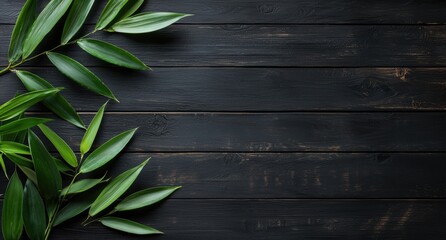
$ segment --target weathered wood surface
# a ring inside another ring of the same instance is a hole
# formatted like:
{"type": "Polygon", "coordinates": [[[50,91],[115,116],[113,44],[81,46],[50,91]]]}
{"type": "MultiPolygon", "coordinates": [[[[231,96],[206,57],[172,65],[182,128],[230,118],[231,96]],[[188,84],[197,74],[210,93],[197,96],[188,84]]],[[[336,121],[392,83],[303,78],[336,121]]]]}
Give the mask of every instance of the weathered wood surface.
{"type": "MultiPolygon", "coordinates": [[[[336,67],[351,66],[360,67],[375,66],[379,67],[420,66],[446,66],[446,48],[444,44],[446,40],[446,25],[432,26],[383,26],[339,25],[335,26],[323,25],[293,25],[287,26],[259,25],[177,25],[156,33],[143,35],[128,35],[104,33],[98,33],[95,38],[105,40],[124,47],[139,57],[149,65],[154,67],[163,66],[224,66],[228,67],[239,66],[251,67],[255,66],[294,67],[336,67]]],[[[63,51],[88,66],[108,66],[107,64],[90,56],[74,46],[63,51]]],[[[0,25],[0,46],[8,46],[12,25],[0,25]]],[[[0,63],[7,64],[7,47],[0,48],[0,63]]],[[[49,60],[34,62],[30,65],[50,65],[49,60]]],[[[60,37],[56,36],[52,38],[57,44],[60,37]]]]}
{"type": "MultiPolygon", "coordinates": [[[[184,19],[182,23],[220,23],[283,24],[344,24],[349,23],[362,24],[446,24],[446,18],[443,11],[446,7],[446,3],[442,1],[434,1],[430,0],[424,1],[403,0],[381,1],[341,0],[324,0],[320,1],[308,0],[265,0],[261,1],[253,0],[208,0],[204,2],[199,0],[178,1],[172,0],[150,0],[143,6],[142,11],[168,11],[192,13],[196,15],[191,18],[184,19]]],[[[25,0],[2,0],[2,7],[0,11],[0,23],[13,24],[25,0]]],[[[89,23],[95,23],[100,12],[96,10],[94,15],[90,18],[89,23]]],[[[95,4],[99,8],[104,5],[105,0],[100,0],[95,4]]]]}
{"type": "MultiPolygon", "coordinates": [[[[408,152],[427,151],[437,152],[446,150],[446,114],[439,112],[429,112],[421,114],[400,112],[395,113],[243,113],[150,113],[119,113],[107,114],[104,119],[103,129],[107,129],[100,134],[96,145],[125,130],[136,127],[140,127],[133,141],[129,145],[126,151],[147,152],[219,151],[292,152],[297,151],[312,152],[317,151],[328,152],[351,151],[370,152],[385,152],[404,151],[408,152]]],[[[56,121],[48,124],[63,136],[69,136],[70,143],[77,147],[84,133],[79,129],[66,123],[56,121]]],[[[88,124],[93,115],[89,114],[83,117],[88,124]]]]}
{"type": "MultiPolygon", "coordinates": [[[[441,111],[446,109],[446,94],[444,86],[446,86],[446,68],[272,68],[157,68],[150,72],[132,72],[113,69],[93,67],[93,71],[103,78],[120,100],[121,104],[111,104],[107,111],[234,111],[238,112],[249,111],[369,111],[441,111]]],[[[79,111],[96,111],[105,99],[83,89],[51,68],[38,68],[31,71],[47,79],[55,86],[65,86],[63,93],[79,111]]],[[[0,82],[0,87],[5,94],[0,95],[0,103],[8,100],[18,89],[23,90],[21,83],[14,74],[7,74],[0,82]]],[[[35,108],[34,111],[42,111],[42,108],[35,108]]]]}
{"type": "MultiPolygon", "coordinates": [[[[443,221],[446,217],[446,201],[442,200],[295,200],[189,200],[171,199],[154,209],[149,209],[141,214],[129,213],[125,216],[166,231],[166,236],[156,236],[149,239],[165,239],[182,240],[213,239],[256,240],[260,239],[271,240],[320,239],[415,239],[443,239],[446,235],[446,229],[443,221]]],[[[95,223],[85,228],[78,227],[82,218],[77,221],[63,225],[54,231],[53,239],[107,239],[111,240],[126,239],[147,239],[147,237],[132,237],[112,230],[106,229],[95,223]]]]}
{"type": "MultiPolygon", "coordinates": [[[[259,198],[265,199],[284,198],[289,199],[312,198],[446,198],[446,187],[444,183],[444,174],[446,153],[436,154],[412,153],[408,154],[386,153],[364,153],[359,154],[347,153],[336,154],[332,153],[315,153],[309,154],[291,153],[152,153],[126,153],[109,165],[108,176],[115,176],[129,168],[137,165],[149,157],[152,158],[135,184],[134,190],[161,185],[181,185],[183,189],[174,194],[173,198],[228,199],[259,198]]],[[[0,192],[4,192],[6,185],[6,178],[1,174],[0,181],[0,192]]],[[[98,173],[101,177],[104,173],[98,173]]]]}

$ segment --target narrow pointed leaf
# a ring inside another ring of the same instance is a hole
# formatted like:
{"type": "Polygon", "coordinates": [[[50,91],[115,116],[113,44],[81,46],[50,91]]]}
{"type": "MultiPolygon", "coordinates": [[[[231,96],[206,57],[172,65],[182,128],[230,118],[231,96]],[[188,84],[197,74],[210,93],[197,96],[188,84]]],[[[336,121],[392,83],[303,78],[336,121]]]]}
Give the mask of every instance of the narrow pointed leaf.
{"type": "Polygon", "coordinates": [[[35,172],[33,170],[26,167],[18,166],[21,170],[26,176],[29,180],[31,180],[36,186],[37,184],[37,178],[35,172]]]}
{"type": "Polygon", "coordinates": [[[43,90],[35,91],[27,93],[17,96],[0,106],[0,121],[8,120],[20,115],[24,112],[30,107],[46,98],[55,94],[61,90],[59,89],[50,89],[48,90],[43,90]]]}
{"type": "Polygon", "coordinates": [[[92,72],[78,62],[71,58],[64,55],[57,53],[53,53],[51,52],[46,54],[50,60],[56,67],[59,71],[72,80],[91,91],[117,101],[118,101],[108,87],[92,72]]]}
{"type": "Polygon", "coordinates": [[[116,136],[111,139],[102,145],[89,155],[81,166],[80,171],[82,173],[87,173],[95,170],[99,168],[107,163],[117,156],[124,148],[132,138],[134,134],[137,129],[131,129],[116,136]]]}
{"type": "Polygon", "coordinates": [[[181,187],[154,187],[134,193],[129,196],[120,202],[115,208],[116,211],[123,211],[132,210],[149,206],[158,202],[166,198],[181,187]]]}
{"type": "Polygon", "coordinates": [[[6,240],[19,240],[21,237],[23,229],[23,220],[22,216],[23,204],[23,186],[16,172],[15,171],[9,182],[4,196],[2,214],[2,222],[3,238],[6,240]]]}
{"type": "Polygon", "coordinates": [[[98,30],[102,30],[103,29],[112,22],[127,2],[127,0],[109,0],[103,11],[100,16],[98,21],[96,25],[96,29],[98,30]]]}
{"type": "Polygon", "coordinates": [[[72,169],[70,165],[66,164],[65,161],[63,161],[53,157],[53,159],[59,172],[64,173],[67,175],[69,172],[73,172],[75,170],[73,169],[72,169]]]}
{"type": "MultiPolygon", "coordinates": [[[[52,96],[46,98],[42,102],[46,107],[58,116],[63,119],[67,121],[80,128],[85,129],[85,125],[76,111],[71,105],[60,93],[57,93],[52,96]]],[[[36,75],[30,72],[17,70],[15,72],[25,87],[29,91],[44,90],[55,89],[50,83],[36,75]]]]}
{"type": "Polygon", "coordinates": [[[22,166],[28,168],[32,170],[34,167],[33,162],[29,159],[20,155],[19,155],[12,153],[5,153],[6,157],[12,161],[14,163],[19,166],[22,166]]]}
{"type": "Polygon", "coordinates": [[[126,18],[132,15],[141,7],[144,2],[144,0],[132,0],[134,1],[129,1],[121,10],[115,19],[115,21],[118,21],[126,18]]]}
{"type": "Polygon", "coordinates": [[[82,155],[83,155],[89,151],[95,139],[100,126],[102,121],[105,109],[106,106],[108,102],[106,102],[98,111],[91,122],[87,130],[84,135],[80,145],[80,151],[82,155]]]}
{"type": "Polygon", "coordinates": [[[191,16],[193,15],[187,14],[176,13],[164,12],[144,12],[122,20],[118,22],[111,27],[110,31],[135,34],[142,33],[147,33],[156,31],[162,29],[171,25],[176,22],[185,17],[191,16]]]}
{"type": "Polygon", "coordinates": [[[48,127],[42,124],[38,126],[44,134],[53,145],[59,153],[64,160],[70,165],[73,167],[77,167],[78,165],[77,159],[75,154],[73,151],[63,139],[52,130],[48,127]]]}
{"type": "MultiPolygon", "coordinates": [[[[16,133],[11,133],[3,135],[0,134],[0,141],[11,141],[15,142],[18,134],[18,132],[14,132],[16,133]]],[[[6,125],[13,122],[18,120],[24,117],[24,113],[22,113],[22,114],[6,121],[1,122],[0,125],[1,126],[6,125]]],[[[18,95],[19,94],[15,95],[18,96],[18,95]]]]}
{"type": "Polygon", "coordinates": [[[77,216],[87,210],[91,205],[99,194],[101,189],[96,189],[91,190],[75,196],[75,197],[71,198],[68,204],[58,212],[54,222],[54,226],[60,225],[62,223],[72,218],[77,216]]]}
{"type": "Polygon", "coordinates": [[[105,175],[102,178],[98,179],[83,179],[79,181],[74,183],[70,188],[67,187],[62,190],[61,195],[74,194],[84,192],[90,189],[103,182],[105,175]]]}
{"type": "Polygon", "coordinates": [[[148,163],[148,159],[141,164],[133,168],[126,171],[118,176],[108,184],[94,202],[91,207],[89,211],[89,216],[94,216],[114,203],[118,198],[124,194],[133,183],[136,179],[145,165],[148,163]]]}
{"type": "Polygon", "coordinates": [[[28,180],[25,185],[23,197],[23,218],[25,229],[27,234],[31,240],[43,240],[47,221],[46,216],[44,203],[39,193],[36,188],[32,182],[28,180]]]}
{"type": "Polygon", "coordinates": [[[93,39],[83,39],[77,42],[80,47],[85,51],[90,54],[102,60],[115,65],[132,69],[141,70],[145,70],[149,69],[144,63],[135,56],[123,49],[109,43],[93,39]]]}
{"type": "Polygon", "coordinates": [[[6,176],[7,179],[9,179],[9,178],[6,167],[3,156],[4,155],[0,153],[0,164],[5,176],[6,176]]]}
{"type": "Polygon", "coordinates": [[[45,36],[49,33],[68,9],[72,1],[73,0],[51,0],[42,11],[37,18],[33,24],[28,34],[24,43],[23,50],[23,58],[25,59],[32,54],[32,53],[41,42],[45,36]]]}
{"type": "Polygon", "coordinates": [[[46,123],[52,121],[51,119],[39,118],[35,118],[31,117],[29,118],[23,118],[12,122],[7,124],[0,127],[0,135],[4,135],[14,133],[20,132],[20,131],[28,129],[40,124],[46,123]]]}
{"type": "Polygon", "coordinates": [[[48,199],[52,199],[57,198],[62,187],[62,182],[60,174],[54,161],[52,157],[38,137],[31,131],[29,131],[28,136],[28,140],[36,174],[37,178],[38,186],[43,198],[48,199]]]}
{"type": "Polygon", "coordinates": [[[13,63],[20,59],[22,55],[23,44],[26,37],[36,17],[36,12],[37,0],[27,0],[20,13],[18,17],[12,33],[9,49],[8,55],[9,63],[13,63]]]}
{"type": "Polygon", "coordinates": [[[164,234],[158,230],[153,228],[136,222],[121,218],[113,217],[104,217],[99,220],[104,226],[117,230],[128,233],[139,235],[164,234]]]}
{"type": "Polygon", "coordinates": [[[61,43],[64,44],[68,43],[72,39],[82,26],[87,18],[88,15],[93,5],[94,0],[74,0],[66,20],[63,31],[62,36],[61,43]]]}
{"type": "Polygon", "coordinates": [[[22,154],[26,155],[30,155],[30,151],[28,146],[19,143],[13,142],[3,141],[1,142],[0,143],[0,152],[7,153],[22,154]]]}

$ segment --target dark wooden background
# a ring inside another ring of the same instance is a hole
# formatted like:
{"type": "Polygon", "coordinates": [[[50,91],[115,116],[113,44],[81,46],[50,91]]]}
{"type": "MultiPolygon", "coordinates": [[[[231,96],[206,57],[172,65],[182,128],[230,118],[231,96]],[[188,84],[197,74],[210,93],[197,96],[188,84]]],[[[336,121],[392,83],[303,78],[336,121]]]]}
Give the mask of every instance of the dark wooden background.
{"type": "MultiPolygon", "coordinates": [[[[150,156],[154,157],[137,182],[137,187],[161,185],[182,185],[183,189],[156,208],[126,216],[165,231],[166,235],[152,239],[198,240],[221,239],[243,240],[274,239],[446,239],[446,111],[446,2],[439,0],[395,0],[389,1],[331,0],[149,0],[143,10],[187,12],[196,15],[157,33],[140,36],[101,34],[97,37],[129,49],[152,67],[153,72],[134,72],[112,67],[85,54],[76,47],[65,50],[102,77],[121,100],[121,104],[112,104],[108,109],[100,142],[126,129],[140,126],[139,133],[118,162],[111,165],[114,175],[150,156]]],[[[53,69],[46,59],[29,64],[33,71],[51,80],[54,85],[67,87],[64,93],[88,121],[105,99],[88,93],[68,81],[53,69]]],[[[134,239],[95,224],[81,229],[78,219],[63,226],[55,232],[54,239],[134,239]]],[[[7,48],[14,21],[24,1],[0,0],[0,64],[6,63],[7,48]]],[[[1,102],[11,97],[17,89],[23,89],[12,74],[0,78],[1,102]]],[[[62,122],[52,125],[76,147],[79,143],[82,132],[62,122]]],[[[2,177],[0,191],[4,191],[6,181],[2,177]]],[[[95,23],[98,12],[89,22],[95,23]]]]}

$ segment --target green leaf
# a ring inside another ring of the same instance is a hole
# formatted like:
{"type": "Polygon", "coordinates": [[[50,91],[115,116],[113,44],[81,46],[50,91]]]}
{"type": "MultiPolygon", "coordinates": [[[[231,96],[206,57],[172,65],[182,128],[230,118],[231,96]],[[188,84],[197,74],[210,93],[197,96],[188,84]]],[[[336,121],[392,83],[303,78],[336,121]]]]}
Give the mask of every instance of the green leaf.
{"type": "Polygon", "coordinates": [[[112,99],[118,102],[116,98],[107,86],[92,72],[78,62],[71,58],[64,55],[58,53],[48,52],[47,55],[50,60],[56,67],[59,71],[72,80],[91,91],[104,96],[112,99]]]}
{"type": "Polygon", "coordinates": [[[103,182],[104,177],[105,179],[105,174],[102,178],[98,179],[83,179],[79,181],[74,183],[70,188],[67,187],[62,190],[61,195],[74,194],[84,192],[90,189],[103,182]]]}
{"type": "Polygon", "coordinates": [[[25,157],[12,153],[5,153],[6,157],[12,161],[14,163],[19,166],[22,166],[30,169],[31,171],[34,167],[33,162],[29,159],[25,157]]]}
{"type": "MultiPolygon", "coordinates": [[[[76,111],[60,93],[57,93],[52,96],[46,98],[42,102],[46,107],[58,116],[63,119],[67,121],[80,128],[85,129],[85,125],[76,111]]],[[[50,83],[36,75],[30,72],[17,70],[15,72],[27,90],[30,91],[42,90],[55,89],[50,83]]]]}
{"type": "Polygon", "coordinates": [[[100,16],[98,21],[96,25],[96,30],[101,30],[105,28],[109,24],[113,21],[120,11],[124,6],[127,2],[127,0],[109,0],[103,11],[100,16]]]}
{"type": "Polygon", "coordinates": [[[43,240],[47,221],[46,216],[44,203],[36,188],[32,182],[28,180],[25,185],[23,197],[23,218],[25,229],[27,234],[31,240],[43,240]]]}
{"type": "Polygon", "coordinates": [[[6,141],[1,141],[0,144],[0,152],[7,153],[12,153],[19,154],[30,155],[30,151],[28,146],[19,143],[6,141]]]}
{"type": "Polygon", "coordinates": [[[124,194],[133,183],[136,179],[145,165],[148,163],[148,159],[141,164],[133,168],[126,171],[118,176],[106,186],[99,196],[96,199],[92,205],[89,211],[89,216],[94,216],[114,203],[118,198],[124,194]]]}
{"type": "Polygon", "coordinates": [[[168,186],[164,187],[157,187],[151,188],[134,193],[129,196],[120,202],[115,208],[116,211],[123,211],[132,210],[145,207],[156,203],[166,198],[174,192],[181,187],[171,187],[168,186]]]}
{"type": "Polygon", "coordinates": [[[0,106],[0,121],[5,121],[13,118],[20,115],[30,107],[46,98],[55,94],[61,90],[59,89],[51,89],[49,90],[43,90],[35,91],[27,93],[17,96],[0,106]]]}
{"type": "Polygon", "coordinates": [[[37,18],[31,28],[28,34],[24,43],[23,50],[23,54],[22,58],[25,59],[30,56],[43,39],[53,28],[68,9],[72,1],[73,0],[51,0],[42,11],[37,18]]]}
{"type": "Polygon", "coordinates": [[[56,217],[53,225],[56,226],[82,213],[88,209],[94,201],[98,195],[100,189],[94,189],[71,198],[67,205],[59,211],[56,217]]]}
{"type": "Polygon", "coordinates": [[[80,145],[80,151],[82,155],[82,156],[90,150],[93,143],[95,139],[100,126],[102,121],[105,109],[106,106],[108,102],[106,102],[98,111],[91,122],[87,130],[84,135],[80,145]]]}
{"type": "Polygon", "coordinates": [[[9,179],[9,178],[6,167],[4,160],[3,155],[4,154],[0,153],[0,164],[5,176],[6,176],[7,179],[9,179]]]}
{"type": "Polygon", "coordinates": [[[75,171],[70,167],[70,166],[63,161],[53,157],[53,159],[59,172],[64,173],[67,175],[70,175],[67,173],[75,171]]]}
{"type": "Polygon", "coordinates": [[[134,1],[129,1],[121,10],[115,19],[116,22],[116,20],[118,21],[126,18],[134,14],[141,6],[144,2],[144,0],[132,0],[134,1]]]}
{"type": "Polygon", "coordinates": [[[169,26],[176,22],[185,17],[191,16],[193,15],[187,14],[176,13],[164,12],[144,12],[122,20],[118,22],[111,27],[110,31],[125,33],[129,33],[133,34],[153,32],[164,28],[169,26]]]}
{"type": "Polygon", "coordinates": [[[44,134],[57,150],[61,156],[67,163],[73,167],[77,167],[78,165],[77,159],[75,154],[65,141],[52,130],[48,127],[46,125],[40,124],[39,127],[44,134]]]}
{"type": "MultiPolygon", "coordinates": [[[[0,135],[0,141],[12,141],[17,142],[16,139],[19,133],[17,131],[16,133],[12,133],[3,135],[0,135]]],[[[18,120],[24,117],[24,113],[22,113],[22,114],[6,121],[1,122],[0,124],[1,126],[6,125],[13,122],[18,120]]],[[[17,93],[16,97],[18,95],[17,93]]],[[[27,129],[26,130],[27,132],[27,129]]]]}
{"type": "Polygon", "coordinates": [[[60,174],[54,161],[52,157],[38,137],[30,129],[28,135],[28,140],[36,174],[37,178],[38,186],[43,198],[48,199],[53,199],[57,198],[62,187],[62,182],[60,174]]]}
{"type": "Polygon", "coordinates": [[[0,127],[0,135],[4,135],[14,133],[21,132],[19,131],[25,130],[40,124],[46,123],[53,120],[49,119],[41,118],[35,118],[31,117],[29,118],[25,118],[17,120],[7,124],[0,127]]]}
{"type": "Polygon", "coordinates": [[[22,55],[23,44],[26,37],[36,17],[37,0],[27,0],[20,13],[18,17],[12,33],[9,49],[8,55],[9,63],[13,63],[20,59],[22,55]]]}
{"type": "Polygon", "coordinates": [[[29,180],[31,180],[36,186],[37,184],[37,179],[36,175],[34,171],[28,168],[20,166],[18,166],[26,176],[29,180]]]}
{"type": "Polygon", "coordinates": [[[116,230],[117,230],[128,233],[139,235],[164,234],[158,230],[153,228],[136,222],[121,218],[113,217],[104,217],[98,220],[105,226],[116,230]]]}
{"type": "Polygon", "coordinates": [[[15,171],[9,182],[4,196],[2,214],[2,222],[3,238],[6,240],[19,240],[21,237],[23,229],[23,220],[22,216],[23,204],[23,186],[16,172],[15,171]]]}
{"type": "Polygon", "coordinates": [[[68,43],[80,29],[84,23],[92,7],[95,0],[74,0],[66,20],[63,31],[61,41],[62,45],[68,43]]]}
{"type": "Polygon", "coordinates": [[[135,128],[122,133],[117,135],[102,145],[89,155],[81,166],[80,171],[82,173],[87,173],[95,170],[104,165],[117,156],[124,148],[132,138],[137,128],[135,128]]]}
{"type": "Polygon", "coordinates": [[[85,51],[90,54],[102,60],[115,65],[132,69],[141,70],[145,70],[150,69],[143,62],[133,55],[127,51],[109,43],[93,39],[83,39],[77,42],[80,47],[85,51]]]}

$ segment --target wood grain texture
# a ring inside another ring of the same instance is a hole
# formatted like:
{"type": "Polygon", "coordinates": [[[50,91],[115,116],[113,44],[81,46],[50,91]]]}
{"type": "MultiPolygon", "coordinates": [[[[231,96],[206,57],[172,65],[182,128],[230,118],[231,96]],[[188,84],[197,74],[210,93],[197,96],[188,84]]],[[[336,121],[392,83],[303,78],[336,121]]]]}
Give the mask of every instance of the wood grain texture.
{"type": "MultiPolygon", "coordinates": [[[[122,103],[110,105],[107,111],[233,111],[237,112],[248,111],[393,111],[441,111],[446,109],[445,68],[278,68],[158,68],[148,72],[126,71],[116,68],[112,69],[95,67],[91,70],[100,75],[122,103]]],[[[47,79],[55,86],[64,86],[63,95],[80,111],[95,111],[104,101],[103,97],[96,96],[80,87],[51,68],[30,69],[31,71],[47,79]]],[[[0,102],[5,102],[18,90],[23,91],[22,85],[14,74],[7,74],[0,80],[0,87],[6,94],[0,95],[0,102]]],[[[42,108],[36,108],[32,111],[42,111],[42,108]]]]}
{"type": "MultiPolygon", "coordinates": [[[[262,152],[279,151],[330,151],[334,152],[343,151],[405,151],[409,152],[424,151],[444,151],[446,144],[446,124],[446,114],[441,113],[413,113],[126,113],[106,114],[101,134],[96,144],[100,143],[125,130],[140,126],[139,130],[127,149],[129,151],[158,151],[162,152],[181,151],[258,151],[262,152]]],[[[82,131],[64,122],[56,121],[49,124],[57,132],[64,136],[70,136],[70,142],[77,147],[82,137],[82,131]]],[[[89,122],[93,115],[86,115],[84,119],[89,122]]]]}
{"type": "MultiPolygon", "coordinates": [[[[178,1],[170,0],[152,0],[143,5],[142,11],[169,11],[191,13],[196,15],[181,22],[186,23],[257,23],[267,24],[271,23],[278,24],[381,24],[446,24],[446,18],[442,11],[446,6],[445,2],[440,0],[418,1],[403,0],[381,1],[341,0],[336,1],[330,0],[315,1],[311,0],[265,0],[261,1],[251,0],[207,0],[205,4],[199,0],[178,1]]],[[[0,23],[13,24],[25,0],[1,0],[2,7],[0,11],[0,23]]],[[[100,11],[95,11],[88,23],[95,23],[100,11]]],[[[101,9],[104,4],[105,0],[101,0],[96,2],[96,8],[101,9]]]]}
{"type": "MultiPolygon", "coordinates": [[[[146,63],[152,67],[163,66],[222,66],[301,67],[333,67],[352,66],[356,67],[373,66],[383,67],[418,66],[446,66],[446,47],[444,43],[446,39],[446,26],[370,26],[350,25],[328,26],[324,25],[308,26],[260,26],[238,25],[176,25],[162,31],[144,35],[130,35],[98,33],[95,38],[105,40],[125,48],[139,57],[146,63]]],[[[105,63],[90,56],[83,52],[77,47],[72,47],[63,51],[88,66],[110,66],[105,63]]],[[[9,37],[13,27],[2,25],[0,29],[0,45],[6,47],[9,43],[9,37]]],[[[0,48],[0,63],[6,64],[7,48],[0,48]]],[[[50,66],[50,61],[46,60],[34,61],[31,65],[50,66]]],[[[49,38],[58,41],[59,36],[49,38]]]]}
{"type": "MultiPolygon", "coordinates": [[[[291,199],[298,198],[302,199],[315,198],[446,198],[446,182],[444,178],[445,160],[446,154],[425,154],[421,153],[401,154],[392,153],[360,154],[345,153],[337,154],[264,153],[260,154],[254,153],[249,154],[243,153],[148,153],[132,154],[128,153],[115,160],[107,168],[109,177],[113,177],[151,157],[150,162],[143,171],[130,192],[154,186],[165,185],[179,185],[184,187],[171,198],[205,199],[214,198],[234,199],[253,198],[286,198],[291,199]]],[[[4,192],[7,182],[6,178],[1,174],[0,181],[0,192],[4,192]]],[[[95,175],[102,177],[104,169],[95,175]]]]}
{"type": "MultiPolygon", "coordinates": [[[[446,230],[443,223],[446,216],[446,201],[441,200],[343,200],[182,200],[171,199],[165,202],[155,209],[148,209],[137,214],[129,213],[123,216],[157,228],[166,232],[166,236],[157,236],[150,239],[189,240],[204,239],[267,240],[324,239],[415,239],[443,239],[446,235],[446,230]]],[[[62,225],[54,231],[53,239],[89,239],[93,236],[98,239],[116,240],[121,239],[147,239],[147,237],[133,237],[102,227],[96,223],[89,225],[86,229],[78,225],[82,219],[62,225]]]]}

